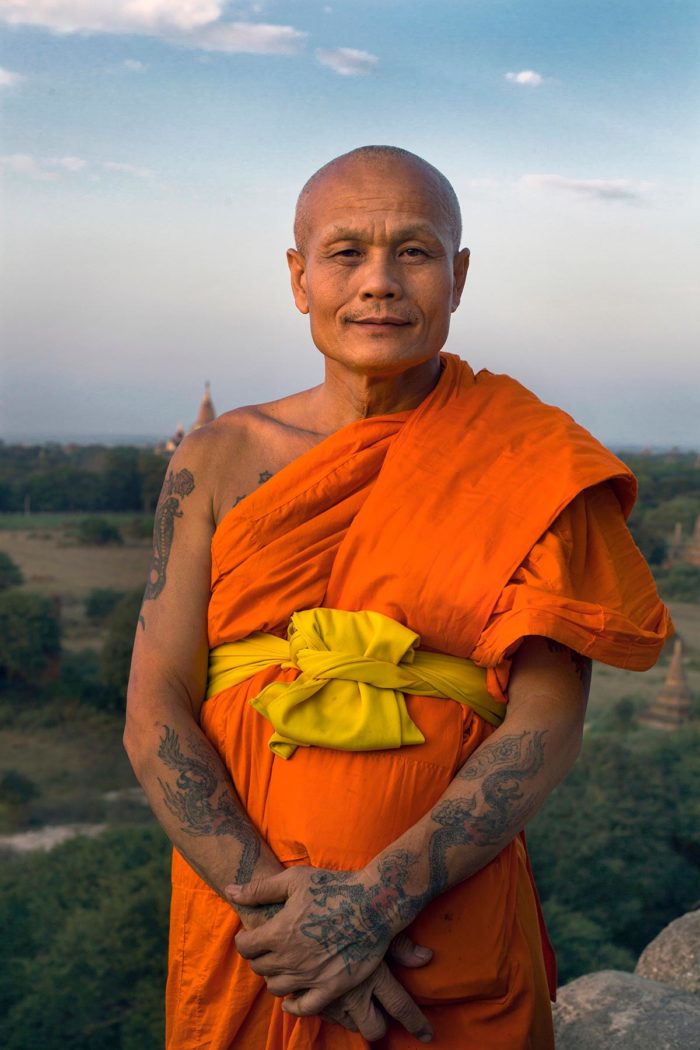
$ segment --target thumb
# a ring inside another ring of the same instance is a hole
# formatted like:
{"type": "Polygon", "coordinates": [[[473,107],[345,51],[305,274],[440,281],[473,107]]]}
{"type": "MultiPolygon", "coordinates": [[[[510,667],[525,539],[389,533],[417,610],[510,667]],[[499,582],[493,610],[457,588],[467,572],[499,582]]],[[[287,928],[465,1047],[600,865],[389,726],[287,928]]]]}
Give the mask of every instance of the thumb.
{"type": "Polygon", "coordinates": [[[232,884],[225,887],[224,893],[233,905],[255,906],[286,901],[289,894],[288,881],[288,872],[284,871],[272,876],[253,877],[250,882],[244,885],[232,884]]]}
{"type": "Polygon", "coordinates": [[[414,943],[403,931],[393,939],[389,946],[387,954],[390,960],[404,966],[411,968],[417,968],[425,965],[432,959],[433,953],[431,949],[414,943]]]}

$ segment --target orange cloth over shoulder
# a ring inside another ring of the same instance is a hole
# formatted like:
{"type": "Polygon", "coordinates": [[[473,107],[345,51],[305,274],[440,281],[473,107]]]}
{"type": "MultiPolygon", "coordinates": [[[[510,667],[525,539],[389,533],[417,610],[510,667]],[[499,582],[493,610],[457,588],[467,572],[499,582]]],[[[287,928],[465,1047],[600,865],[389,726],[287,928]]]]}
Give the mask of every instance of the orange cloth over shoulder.
{"type": "MultiPolygon", "coordinates": [[[[623,523],[635,499],[635,481],[626,467],[564,413],[543,403],[510,378],[472,370],[454,355],[443,354],[441,380],[420,406],[411,412],[371,418],[347,426],[290,464],[229,512],[213,536],[209,641],[212,648],[262,630],[284,636],[292,612],[318,606],[383,612],[419,633],[424,647],[473,659],[488,668],[491,693],[506,702],[509,656],[525,634],[544,634],[604,662],[641,670],[653,665],[671,626],[646,565],[623,523]]],[[[247,702],[271,681],[292,679],[297,671],[272,667],[204,703],[201,725],[229,769],[243,806],[282,863],[359,869],[430,810],[466,759],[493,731],[476,714],[452,700],[407,696],[408,713],[426,738],[422,745],[362,754],[302,747],[286,762],[268,750],[269,725],[247,702]]],[[[547,1050],[553,1046],[547,987],[555,978],[522,843],[518,838],[481,871],[431,904],[408,932],[435,951],[425,969],[396,973],[434,1023],[436,1049],[547,1050]]],[[[360,1050],[368,1045],[361,1036],[316,1019],[288,1017],[234,948],[238,917],[175,853],[167,1010],[168,1050],[360,1050]]],[[[378,1047],[399,1050],[418,1044],[394,1023],[378,1047]]]]}

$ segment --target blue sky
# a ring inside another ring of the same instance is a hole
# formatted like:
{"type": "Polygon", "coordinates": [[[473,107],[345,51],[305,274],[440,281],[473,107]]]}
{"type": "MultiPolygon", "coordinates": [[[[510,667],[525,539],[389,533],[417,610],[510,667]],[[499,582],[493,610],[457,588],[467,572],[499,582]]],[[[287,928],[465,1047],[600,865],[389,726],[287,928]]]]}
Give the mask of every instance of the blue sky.
{"type": "Polygon", "coordinates": [[[421,153],[450,177],[462,202],[466,243],[473,250],[469,284],[447,346],[476,366],[513,373],[546,399],[560,403],[607,442],[700,445],[700,360],[697,318],[697,256],[698,8],[685,0],[519,0],[351,0],[226,3],[221,0],[0,0],[0,167],[3,183],[1,434],[170,433],[177,422],[191,423],[206,378],[218,410],[277,396],[320,381],[320,358],[291,302],[284,258],[296,194],[307,177],[329,158],[363,143],[388,142],[421,153]]]}

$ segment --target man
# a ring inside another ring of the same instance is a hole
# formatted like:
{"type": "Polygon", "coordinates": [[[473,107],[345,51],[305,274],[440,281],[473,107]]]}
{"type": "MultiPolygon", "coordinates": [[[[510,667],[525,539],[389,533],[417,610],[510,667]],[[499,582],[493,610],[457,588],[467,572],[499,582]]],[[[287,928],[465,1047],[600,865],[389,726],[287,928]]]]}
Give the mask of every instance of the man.
{"type": "Polygon", "coordinates": [[[236,410],[187,438],[172,459],[156,515],[154,558],[135,644],[124,744],[159,820],[174,843],[167,1042],[170,1050],[359,1049],[372,1041],[389,1050],[430,1041],[442,1050],[545,1050],[553,1046],[549,1000],[555,976],[520,833],[579,752],[592,657],[638,670],[652,665],[672,626],[624,522],[635,496],[628,469],[567,417],[506,377],[474,372],[454,355],[441,353],[468,274],[458,203],[448,180],[424,160],[394,147],[365,147],[332,161],[313,176],[300,195],[289,263],[295,304],[310,317],[312,338],[326,360],[322,385],[267,404],[236,410]]]}

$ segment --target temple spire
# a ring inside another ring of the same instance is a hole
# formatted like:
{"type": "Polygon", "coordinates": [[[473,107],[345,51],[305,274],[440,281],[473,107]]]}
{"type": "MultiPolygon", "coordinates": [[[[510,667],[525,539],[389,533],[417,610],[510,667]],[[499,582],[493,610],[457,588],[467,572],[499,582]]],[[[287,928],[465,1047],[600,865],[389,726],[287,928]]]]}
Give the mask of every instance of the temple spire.
{"type": "Polygon", "coordinates": [[[681,638],[677,638],[674,643],[673,651],[665,682],[656,698],[640,718],[640,723],[651,728],[669,730],[677,729],[690,719],[693,696],[688,684],[683,664],[683,650],[681,638]]]}

